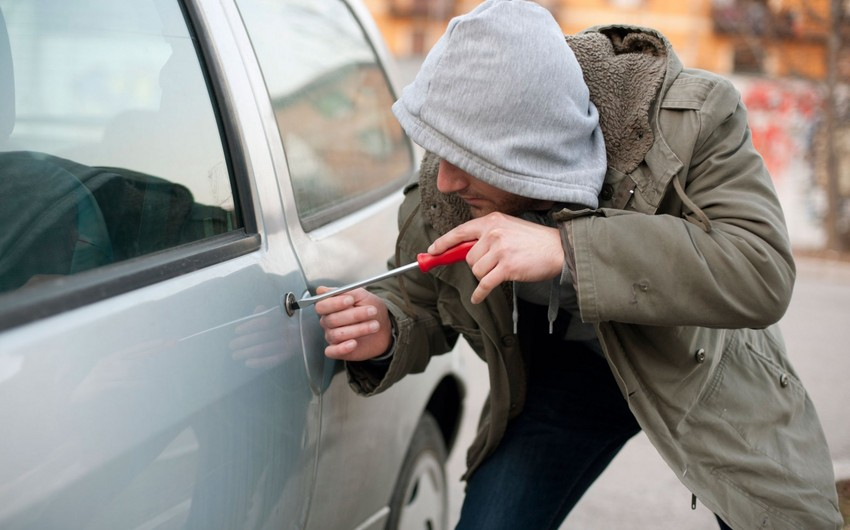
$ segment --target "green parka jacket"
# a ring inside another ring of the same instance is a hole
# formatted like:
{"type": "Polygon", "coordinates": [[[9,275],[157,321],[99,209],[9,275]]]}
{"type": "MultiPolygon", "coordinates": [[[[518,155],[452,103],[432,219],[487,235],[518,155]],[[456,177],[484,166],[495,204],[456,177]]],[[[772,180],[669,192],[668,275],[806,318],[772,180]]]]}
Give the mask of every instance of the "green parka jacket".
{"type": "MultiPolygon", "coordinates": [[[[704,71],[684,69],[665,38],[653,30],[627,26],[596,27],[566,38],[578,59],[599,114],[608,154],[608,170],[597,210],[551,212],[561,230],[583,321],[593,323],[611,370],[642,429],[678,478],[709,508],[734,528],[815,530],[841,528],[830,456],[815,410],[788,359],[777,323],[790,301],[795,271],[782,211],[765,165],[753,146],[740,96],[728,81],[704,71]]],[[[347,363],[350,383],[357,392],[368,395],[384,390],[405,375],[424,370],[431,355],[447,352],[461,334],[488,366],[491,390],[482,412],[478,435],[468,451],[469,474],[497,447],[507,423],[523,406],[526,385],[523,356],[513,331],[511,287],[493,291],[483,303],[474,306],[469,300],[477,282],[468,267],[455,266],[384,282],[373,290],[386,300],[397,325],[396,352],[387,368],[370,362],[347,363]]],[[[427,154],[417,183],[409,187],[399,214],[400,234],[392,266],[409,263],[441,234],[470,218],[464,202],[436,191],[437,160],[427,154]]]]}

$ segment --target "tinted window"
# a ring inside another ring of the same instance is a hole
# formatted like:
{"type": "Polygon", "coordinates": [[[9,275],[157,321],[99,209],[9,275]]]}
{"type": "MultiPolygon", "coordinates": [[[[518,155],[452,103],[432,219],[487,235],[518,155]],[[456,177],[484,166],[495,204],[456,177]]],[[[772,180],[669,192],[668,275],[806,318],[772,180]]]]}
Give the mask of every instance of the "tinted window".
{"type": "Polygon", "coordinates": [[[261,66],[285,150],[299,216],[306,230],[312,229],[359,207],[408,176],[413,167],[410,145],[390,110],[394,99],[375,54],[359,25],[345,4],[338,0],[236,0],[261,66]]]}
{"type": "Polygon", "coordinates": [[[227,232],[239,226],[229,174],[217,120],[193,40],[177,3],[154,0],[0,0],[0,227],[0,292],[16,289],[51,275],[68,275],[227,232]]]}

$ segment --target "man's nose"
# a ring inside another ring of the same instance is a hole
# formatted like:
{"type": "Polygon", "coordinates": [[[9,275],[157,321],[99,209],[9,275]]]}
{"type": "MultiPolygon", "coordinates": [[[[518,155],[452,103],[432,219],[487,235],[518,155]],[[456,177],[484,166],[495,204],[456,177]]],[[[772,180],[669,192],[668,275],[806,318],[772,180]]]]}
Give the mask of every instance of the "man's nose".
{"type": "Polygon", "coordinates": [[[441,160],[438,171],[437,180],[437,187],[440,192],[445,193],[450,193],[459,191],[464,189],[469,185],[466,172],[448,162],[441,160]]]}

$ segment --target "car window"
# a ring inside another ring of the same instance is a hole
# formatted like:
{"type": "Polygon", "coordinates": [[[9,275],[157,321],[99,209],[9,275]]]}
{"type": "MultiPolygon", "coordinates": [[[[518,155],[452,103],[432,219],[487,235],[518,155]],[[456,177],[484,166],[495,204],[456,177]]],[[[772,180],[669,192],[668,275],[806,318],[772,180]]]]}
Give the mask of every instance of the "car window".
{"type": "Polygon", "coordinates": [[[299,217],[305,230],[313,229],[363,206],[409,176],[413,168],[411,146],[390,110],[394,99],[375,53],[360,26],[346,5],[339,0],[236,0],[264,76],[285,151],[299,217]]]}
{"type": "Polygon", "coordinates": [[[177,1],[147,0],[0,0],[0,227],[0,293],[27,287],[46,277],[70,275],[235,230],[241,226],[217,117],[192,35],[177,1]]]}

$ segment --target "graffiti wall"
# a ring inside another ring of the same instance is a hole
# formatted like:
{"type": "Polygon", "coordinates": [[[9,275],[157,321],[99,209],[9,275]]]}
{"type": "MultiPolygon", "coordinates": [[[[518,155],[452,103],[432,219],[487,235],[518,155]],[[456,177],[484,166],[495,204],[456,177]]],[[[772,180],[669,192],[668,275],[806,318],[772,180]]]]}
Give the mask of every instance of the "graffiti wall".
{"type": "Polygon", "coordinates": [[[741,92],[743,101],[748,110],[751,130],[754,144],[763,157],[772,176],[785,212],[793,245],[797,248],[818,248],[823,246],[825,237],[822,226],[822,219],[825,205],[822,186],[818,185],[814,169],[815,140],[822,104],[822,95],[818,86],[809,82],[738,77],[731,79],[741,92]]]}

